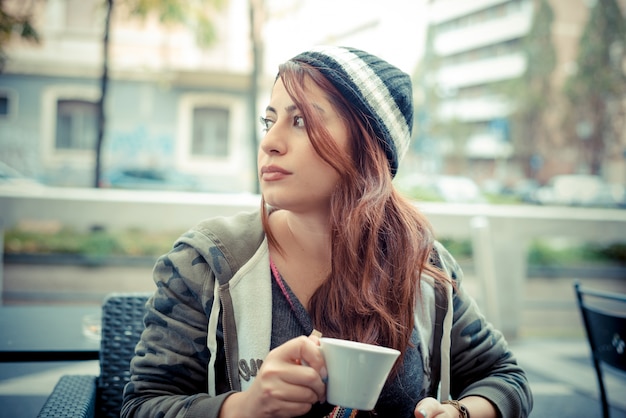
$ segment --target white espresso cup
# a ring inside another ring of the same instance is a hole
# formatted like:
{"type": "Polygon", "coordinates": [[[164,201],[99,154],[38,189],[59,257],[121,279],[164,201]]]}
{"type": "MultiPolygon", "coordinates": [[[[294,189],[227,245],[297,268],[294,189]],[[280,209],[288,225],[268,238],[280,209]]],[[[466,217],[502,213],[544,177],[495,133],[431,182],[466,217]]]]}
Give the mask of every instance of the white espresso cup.
{"type": "Polygon", "coordinates": [[[320,348],[325,360],[328,377],[326,389],[326,398],[329,403],[342,407],[366,411],[373,410],[387,378],[400,352],[394,349],[351,341],[322,337],[320,341],[320,348]]]}

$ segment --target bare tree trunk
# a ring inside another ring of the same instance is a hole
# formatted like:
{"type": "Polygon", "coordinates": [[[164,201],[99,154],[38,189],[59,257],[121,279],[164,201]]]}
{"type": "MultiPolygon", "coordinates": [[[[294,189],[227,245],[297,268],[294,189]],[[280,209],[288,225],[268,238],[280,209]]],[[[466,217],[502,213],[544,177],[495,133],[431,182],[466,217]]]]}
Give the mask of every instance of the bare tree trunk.
{"type": "Polygon", "coordinates": [[[108,84],[109,45],[110,27],[110,20],[114,5],[114,0],[107,0],[107,7],[103,39],[103,65],[101,79],[101,94],[98,103],[97,134],[95,154],[95,165],[94,188],[100,187],[101,183],[102,147],[105,134],[106,121],[105,114],[105,102],[108,84]]]}
{"type": "Polygon", "coordinates": [[[262,72],[263,54],[263,46],[261,33],[264,16],[264,4],[263,0],[249,0],[249,9],[250,31],[253,61],[253,65],[251,77],[250,92],[251,125],[252,129],[251,136],[251,150],[254,173],[253,179],[254,183],[254,193],[260,193],[260,186],[258,180],[257,154],[256,151],[258,146],[257,129],[257,109],[259,76],[262,72]]]}

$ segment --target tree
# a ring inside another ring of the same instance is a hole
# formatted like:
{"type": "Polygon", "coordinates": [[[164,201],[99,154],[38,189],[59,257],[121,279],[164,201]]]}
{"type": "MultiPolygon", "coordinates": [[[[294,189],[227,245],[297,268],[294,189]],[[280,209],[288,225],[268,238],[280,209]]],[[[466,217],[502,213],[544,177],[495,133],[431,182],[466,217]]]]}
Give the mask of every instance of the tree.
{"type": "Polygon", "coordinates": [[[4,46],[9,43],[14,35],[18,35],[22,39],[33,42],[40,42],[40,37],[34,26],[32,21],[33,17],[33,9],[37,0],[25,2],[19,4],[19,11],[14,1],[13,8],[8,8],[5,0],[0,0],[0,73],[1,73],[7,60],[7,56],[4,50],[4,46]]]}
{"type": "Polygon", "coordinates": [[[626,25],[622,12],[615,0],[597,0],[590,10],[590,15],[580,40],[576,71],[567,81],[565,91],[570,103],[571,110],[569,118],[565,119],[565,126],[570,128],[570,136],[581,142],[583,163],[591,174],[600,174],[601,167],[608,150],[617,143],[623,124],[624,110],[624,98],[626,94],[626,86],[623,67],[626,38],[626,25]]]}
{"type": "MultiPolygon", "coordinates": [[[[251,119],[254,123],[250,126],[255,126],[254,122],[256,119],[256,109],[258,97],[258,90],[259,78],[262,71],[263,53],[262,30],[265,19],[265,7],[264,0],[249,0],[250,39],[252,48],[253,66],[251,77],[250,100],[251,119]]],[[[257,130],[253,128],[251,136],[251,149],[256,150],[258,145],[257,130]]],[[[255,169],[255,188],[254,193],[260,193],[260,186],[256,177],[257,169],[255,169]]],[[[257,167],[257,160],[256,155],[253,151],[252,156],[252,161],[253,167],[257,167]]]]}
{"type": "Polygon", "coordinates": [[[465,145],[472,132],[471,125],[460,120],[457,115],[441,116],[441,107],[456,95],[456,91],[448,89],[437,80],[437,72],[441,64],[434,47],[434,26],[430,25],[427,30],[424,54],[414,76],[418,93],[415,109],[417,115],[416,120],[415,135],[418,139],[412,143],[417,147],[424,146],[428,149],[428,144],[437,143],[446,143],[450,145],[446,158],[453,169],[458,172],[464,172],[467,164],[467,157],[465,153],[465,145]]]}
{"type": "Polygon", "coordinates": [[[96,155],[95,162],[95,169],[94,184],[96,188],[100,187],[101,182],[102,148],[105,132],[106,122],[105,103],[108,86],[109,50],[110,28],[111,18],[114,4],[114,0],[106,0],[107,2],[105,22],[103,36],[103,65],[100,83],[101,90],[99,99],[97,105],[97,132],[95,150],[96,155]]]}
{"type": "Polygon", "coordinates": [[[541,145],[549,142],[551,134],[548,119],[550,112],[555,111],[556,94],[558,94],[553,87],[553,75],[556,64],[556,52],[552,37],[552,26],[554,19],[554,11],[547,0],[536,0],[535,4],[531,28],[522,41],[522,52],[525,58],[526,66],[522,76],[509,82],[507,88],[507,94],[513,105],[513,111],[510,117],[512,129],[512,139],[518,158],[522,158],[522,163],[528,175],[532,178],[536,177],[536,166],[532,163],[541,153],[541,145]]]}
{"type": "Polygon", "coordinates": [[[103,34],[103,65],[100,83],[101,89],[98,105],[98,112],[96,148],[96,157],[94,186],[99,188],[101,181],[102,149],[106,128],[106,121],[105,106],[109,76],[108,77],[109,61],[109,44],[111,25],[111,20],[115,6],[122,6],[122,9],[127,11],[130,17],[136,17],[144,19],[151,14],[156,14],[163,25],[185,25],[195,32],[197,44],[202,47],[208,47],[215,41],[217,37],[212,20],[212,14],[221,8],[228,0],[106,0],[106,15],[103,34]]]}

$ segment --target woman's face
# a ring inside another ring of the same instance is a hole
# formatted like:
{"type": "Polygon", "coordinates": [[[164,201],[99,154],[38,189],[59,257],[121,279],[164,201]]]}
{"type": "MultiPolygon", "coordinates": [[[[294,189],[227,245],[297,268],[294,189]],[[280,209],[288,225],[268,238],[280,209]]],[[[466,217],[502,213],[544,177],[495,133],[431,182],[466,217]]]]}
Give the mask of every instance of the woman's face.
{"type": "MultiPolygon", "coordinates": [[[[262,193],[266,202],[273,207],[301,213],[316,211],[328,212],[330,199],[339,179],[339,173],[318,155],[309,139],[303,114],[296,106],[284,87],[283,81],[279,77],[274,85],[264,121],[266,133],[261,142],[258,155],[259,178],[262,193]]],[[[347,153],[349,143],[348,132],[344,122],[326,97],[323,90],[306,78],[305,87],[308,101],[319,115],[320,119],[340,149],[347,153]]]]}

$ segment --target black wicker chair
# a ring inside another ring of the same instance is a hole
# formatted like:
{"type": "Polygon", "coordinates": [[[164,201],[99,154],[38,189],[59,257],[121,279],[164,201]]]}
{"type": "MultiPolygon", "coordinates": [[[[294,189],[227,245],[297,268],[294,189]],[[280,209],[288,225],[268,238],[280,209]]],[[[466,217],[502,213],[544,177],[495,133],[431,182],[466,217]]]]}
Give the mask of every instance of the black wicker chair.
{"type": "Polygon", "coordinates": [[[38,418],[61,417],[81,418],[86,417],[119,417],[122,399],[123,388],[130,378],[129,363],[144,327],[143,322],[145,307],[149,294],[139,293],[108,294],[103,303],[102,310],[102,335],[100,353],[100,376],[80,375],[63,375],[39,413],[38,418]]]}

